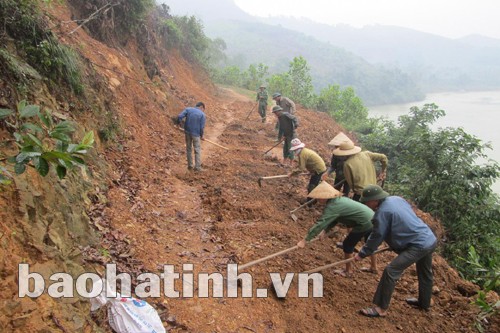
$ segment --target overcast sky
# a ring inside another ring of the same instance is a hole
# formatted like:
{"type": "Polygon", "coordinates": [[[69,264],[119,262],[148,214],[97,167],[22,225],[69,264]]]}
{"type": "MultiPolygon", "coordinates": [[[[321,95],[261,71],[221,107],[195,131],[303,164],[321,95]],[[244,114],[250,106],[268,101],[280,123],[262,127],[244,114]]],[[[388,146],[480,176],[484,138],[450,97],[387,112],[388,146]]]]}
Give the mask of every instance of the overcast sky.
{"type": "Polygon", "coordinates": [[[472,34],[479,34],[500,39],[500,0],[371,0],[233,0],[239,7],[250,14],[264,17],[280,15],[302,17],[306,17],[319,22],[335,25],[342,23],[357,27],[373,24],[394,25],[431,33],[452,38],[457,38],[472,34]]]}

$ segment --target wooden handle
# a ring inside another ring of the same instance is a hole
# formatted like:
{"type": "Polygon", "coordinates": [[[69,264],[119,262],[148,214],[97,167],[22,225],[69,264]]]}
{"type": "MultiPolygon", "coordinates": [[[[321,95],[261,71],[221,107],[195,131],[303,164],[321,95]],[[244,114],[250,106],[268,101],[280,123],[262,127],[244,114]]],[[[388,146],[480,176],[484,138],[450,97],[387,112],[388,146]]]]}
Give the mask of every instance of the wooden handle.
{"type": "Polygon", "coordinates": [[[289,177],[288,174],[284,174],[286,175],[278,175],[272,176],[260,177],[260,179],[272,179],[281,178],[285,178],[289,177]]]}
{"type": "Polygon", "coordinates": [[[304,207],[309,204],[313,203],[316,199],[315,200],[314,198],[310,200],[301,205],[295,209],[291,211],[290,210],[290,214],[291,214],[300,209],[304,207]]]}
{"type": "Polygon", "coordinates": [[[281,140],[276,144],[266,151],[263,153],[265,154],[267,153],[277,146],[285,140],[283,139],[281,140]]]}
{"type": "MultiPolygon", "coordinates": [[[[356,258],[354,256],[351,258],[347,259],[333,263],[318,267],[305,272],[303,273],[308,273],[308,274],[317,272],[322,271],[329,268],[347,263],[352,261],[356,258]]],[[[374,252],[373,252],[372,256],[373,255],[389,250],[389,247],[384,247],[386,248],[383,248],[374,252]]]]}
{"type": "Polygon", "coordinates": [[[296,244],[295,246],[270,255],[253,261],[243,265],[239,266],[238,265],[238,270],[241,270],[257,264],[268,260],[281,255],[285,254],[294,250],[298,249],[298,247],[296,244]]]}
{"type": "MultiPolygon", "coordinates": [[[[275,253],[270,255],[253,261],[243,265],[238,266],[238,270],[241,270],[257,264],[268,260],[273,258],[287,253],[295,250],[300,248],[296,245],[292,247],[275,253]]],[[[313,242],[317,240],[317,238],[313,239],[309,243],[313,242]]]]}
{"type": "Polygon", "coordinates": [[[223,146],[210,140],[206,139],[203,140],[217,146],[226,150],[229,150],[229,148],[223,146]]]}

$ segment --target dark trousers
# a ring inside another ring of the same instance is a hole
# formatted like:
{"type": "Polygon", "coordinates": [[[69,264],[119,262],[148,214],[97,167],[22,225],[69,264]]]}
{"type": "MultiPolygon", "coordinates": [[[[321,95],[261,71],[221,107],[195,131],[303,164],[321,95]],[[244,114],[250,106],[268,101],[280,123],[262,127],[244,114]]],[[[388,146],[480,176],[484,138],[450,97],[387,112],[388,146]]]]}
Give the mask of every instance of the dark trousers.
{"type": "Polygon", "coordinates": [[[311,175],[307,189],[307,193],[310,193],[321,181],[321,177],[326,170],[324,172],[318,173],[315,172],[311,175]]]}
{"type": "Polygon", "coordinates": [[[419,291],[418,300],[421,308],[426,309],[430,307],[433,283],[432,260],[432,254],[437,246],[436,242],[432,247],[423,249],[414,247],[410,247],[401,252],[398,256],[387,265],[380,280],[375,294],[373,300],[374,304],[385,310],[388,309],[396,283],[400,278],[404,270],[415,263],[417,272],[419,291]]]}

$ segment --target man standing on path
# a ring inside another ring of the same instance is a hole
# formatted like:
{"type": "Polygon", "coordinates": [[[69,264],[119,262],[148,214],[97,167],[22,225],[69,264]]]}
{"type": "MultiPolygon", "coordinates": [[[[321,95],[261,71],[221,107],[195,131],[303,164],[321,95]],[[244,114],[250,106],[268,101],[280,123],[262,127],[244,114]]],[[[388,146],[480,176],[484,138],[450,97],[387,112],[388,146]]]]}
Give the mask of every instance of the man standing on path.
{"type": "MultiPolygon", "coordinates": [[[[305,247],[305,244],[313,239],[318,235],[321,240],[325,235],[339,223],[352,229],[344,240],[342,244],[345,259],[352,258],[356,244],[364,238],[368,239],[373,227],[371,220],[374,214],[372,210],[363,204],[342,196],[341,193],[325,181],[324,181],[308,194],[310,197],[318,200],[320,204],[325,204],[322,216],[319,218],[314,226],[310,228],[307,236],[296,245],[300,248],[305,247]]],[[[345,277],[352,277],[352,266],[349,261],[346,265],[345,271],[339,270],[334,272],[345,277]]],[[[377,264],[375,254],[371,258],[371,267],[363,270],[377,273],[377,264]]]]}
{"type": "Polygon", "coordinates": [[[184,126],[188,170],[193,170],[192,147],[194,147],[195,162],[194,165],[194,171],[198,172],[202,171],[201,166],[201,144],[200,140],[204,140],[204,129],[206,121],[205,110],[205,105],[203,102],[199,102],[193,107],[189,107],[183,110],[178,116],[177,122],[179,126],[184,118],[186,118],[184,126]]]}
{"type": "Polygon", "coordinates": [[[272,112],[278,117],[279,130],[278,135],[278,141],[282,141],[284,138],[283,153],[283,164],[291,166],[293,165],[293,161],[294,155],[292,151],[290,151],[291,146],[291,142],[296,136],[296,131],[295,131],[298,126],[298,119],[293,115],[287,112],[284,112],[280,106],[277,105],[272,108],[272,112]]]}
{"type": "Polygon", "coordinates": [[[360,310],[361,314],[370,317],[382,317],[386,316],[395,286],[405,269],[415,263],[418,280],[418,299],[414,298],[405,299],[407,303],[425,310],[430,309],[433,282],[432,261],[432,254],[437,246],[437,240],[431,229],[416,215],[411,207],[403,198],[396,196],[391,196],[378,185],[367,185],[363,191],[360,201],[376,212],[373,219],[373,230],[366,243],[354,259],[358,261],[373,253],[384,240],[398,256],[387,265],[379,282],[373,300],[374,307],[370,307],[360,310]]]}
{"type": "MultiPolygon", "coordinates": [[[[301,142],[299,138],[294,138],[291,142],[291,146],[290,151],[294,152],[295,157],[298,157],[298,169],[293,171],[289,175],[289,177],[294,176],[303,172],[307,170],[311,175],[309,183],[307,189],[308,194],[319,184],[321,180],[321,176],[326,172],[326,166],[324,160],[314,151],[305,147],[305,144],[301,142]]],[[[308,195],[307,201],[311,198],[308,195]]]]}
{"type": "Polygon", "coordinates": [[[258,111],[262,119],[263,124],[266,120],[266,113],[268,97],[268,94],[264,85],[262,85],[258,88],[261,90],[257,93],[256,101],[258,102],[258,111]]]}
{"type": "Polygon", "coordinates": [[[273,94],[272,98],[273,98],[274,101],[275,99],[276,105],[280,106],[283,110],[283,112],[287,112],[293,115],[296,111],[296,107],[294,102],[290,99],[281,95],[282,94],[278,92],[273,94]]]}
{"type": "Polygon", "coordinates": [[[354,193],[353,200],[358,201],[365,186],[377,183],[377,176],[374,164],[376,162],[380,162],[382,170],[378,178],[383,180],[385,179],[388,162],[387,155],[365,151],[361,152],[361,148],[354,145],[352,141],[344,141],[333,152],[334,156],[346,157],[343,168],[344,176],[350,188],[354,193]]]}

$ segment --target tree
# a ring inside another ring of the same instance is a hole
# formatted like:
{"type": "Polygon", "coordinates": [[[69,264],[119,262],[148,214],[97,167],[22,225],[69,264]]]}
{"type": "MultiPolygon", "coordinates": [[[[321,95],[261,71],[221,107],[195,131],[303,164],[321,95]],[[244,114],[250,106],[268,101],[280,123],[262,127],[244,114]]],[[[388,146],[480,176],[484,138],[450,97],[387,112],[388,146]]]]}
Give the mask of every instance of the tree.
{"type": "Polygon", "coordinates": [[[309,107],[313,106],[314,94],[312,82],[312,78],[310,74],[310,69],[304,57],[300,56],[294,58],[290,64],[288,72],[289,86],[290,91],[287,93],[292,100],[300,102],[303,106],[309,107]]]}
{"type": "Polygon", "coordinates": [[[400,116],[397,127],[393,122],[386,121],[383,126],[374,126],[370,134],[360,136],[364,148],[386,154],[389,159],[387,183],[392,193],[399,194],[416,203],[419,208],[432,214],[440,219],[446,230],[447,241],[444,248],[444,254],[451,263],[456,266],[463,275],[470,279],[476,273],[467,267],[461,259],[472,245],[481,256],[480,263],[487,268],[493,263],[500,263],[500,255],[498,248],[500,241],[500,205],[498,196],[492,191],[491,186],[500,174],[500,167],[494,160],[481,164],[477,164],[479,159],[486,159],[485,149],[491,149],[490,144],[484,144],[476,137],[467,133],[461,128],[446,128],[433,131],[431,125],[446,113],[434,104],[425,104],[423,108],[413,107],[408,115],[400,116]]]}

